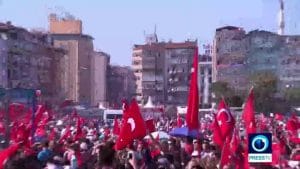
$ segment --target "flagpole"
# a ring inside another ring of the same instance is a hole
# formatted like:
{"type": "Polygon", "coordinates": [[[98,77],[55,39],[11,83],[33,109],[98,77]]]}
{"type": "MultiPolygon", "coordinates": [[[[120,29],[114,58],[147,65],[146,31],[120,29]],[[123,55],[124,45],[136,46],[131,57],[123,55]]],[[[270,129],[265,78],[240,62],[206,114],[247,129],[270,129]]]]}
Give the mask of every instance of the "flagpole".
{"type": "Polygon", "coordinates": [[[35,128],[35,122],[34,124],[35,120],[35,114],[37,110],[37,101],[38,103],[37,97],[37,93],[35,92],[33,93],[32,104],[32,111],[33,109],[32,113],[31,126],[32,126],[31,131],[31,141],[33,144],[34,140],[35,128]]]}
{"type": "Polygon", "coordinates": [[[5,89],[4,103],[5,111],[5,117],[6,115],[5,120],[6,118],[5,122],[5,126],[6,130],[4,131],[6,131],[5,136],[5,147],[9,146],[10,138],[10,117],[9,113],[10,97],[10,91],[9,89],[5,89]]]}
{"type": "MultiPolygon", "coordinates": [[[[221,153],[221,157],[219,167],[221,169],[225,166],[221,166],[221,163],[224,157],[223,158],[223,154],[225,147],[224,142],[223,145],[221,153]]],[[[226,141],[227,137],[226,139],[225,137],[225,143],[226,141]]]]}

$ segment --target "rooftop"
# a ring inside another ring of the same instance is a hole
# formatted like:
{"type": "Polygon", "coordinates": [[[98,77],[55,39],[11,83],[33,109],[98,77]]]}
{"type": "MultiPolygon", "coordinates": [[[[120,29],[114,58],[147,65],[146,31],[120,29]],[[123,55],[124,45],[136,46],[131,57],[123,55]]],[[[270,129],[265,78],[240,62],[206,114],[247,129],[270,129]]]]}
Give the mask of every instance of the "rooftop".
{"type": "Polygon", "coordinates": [[[94,38],[92,36],[84,34],[51,34],[51,36],[56,37],[61,37],[76,38],[81,37],[89,39],[94,40],[94,38]]]}
{"type": "Polygon", "coordinates": [[[223,27],[217,28],[216,31],[229,30],[243,30],[243,28],[234,26],[225,26],[223,27]]]}
{"type": "Polygon", "coordinates": [[[193,48],[197,47],[197,41],[187,41],[183,42],[163,42],[147,44],[139,45],[134,45],[134,50],[145,49],[172,49],[189,48],[193,48]]]}

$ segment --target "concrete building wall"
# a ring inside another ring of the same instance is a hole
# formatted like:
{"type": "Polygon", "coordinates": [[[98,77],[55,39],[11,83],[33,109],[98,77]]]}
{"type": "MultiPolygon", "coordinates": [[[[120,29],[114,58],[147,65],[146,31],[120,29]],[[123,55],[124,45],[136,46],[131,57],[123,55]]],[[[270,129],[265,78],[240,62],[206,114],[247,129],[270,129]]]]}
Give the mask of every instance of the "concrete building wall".
{"type": "Polygon", "coordinates": [[[103,52],[94,52],[92,60],[92,66],[91,64],[92,74],[92,105],[95,106],[98,104],[107,105],[107,80],[107,69],[109,61],[109,55],[103,52]]]}
{"type": "Polygon", "coordinates": [[[78,71],[79,75],[78,79],[79,83],[79,100],[81,103],[89,105],[91,103],[92,97],[92,88],[91,81],[92,83],[91,68],[91,64],[93,53],[93,43],[92,39],[85,37],[81,37],[79,41],[78,52],[78,71]]]}
{"type": "Polygon", "coordinates": [[[82,104],[90,105],[92,100],[92,71],[91,67],[93,52],[94,52],[93,45],[93,38],[90,36],[82,34],[82,24],[81,20],[77,20],[71,16],[60,18],[55,15],[56,14],[51,14],[49,18],[49,27],[51,35],[53,39],[54,46],[62,48],[68,51],[67,58],[64,60],[69,63],[62,63],[68,66],[66,68],[64,71],[65,76],[67,76],[68,81],[66,86],[67,99],[73,100],[82,104]]]}
{"type": "Polygon", "coordinates": [[[136,86],[136,98],[139,103],[142,99],[142,63],[143,59],[142,54],[143,56],[143,50],[141,49],[135,49],[137,50],[133,50],[132,68],[134,72],[134,74],[136,78],[135,84],[136,86]]]}
{"type": "Polygon", "coordinates": [[[145,103],[150,95],[155,103],[163,103],[165,98],[164,83],[164,71],[165,55],[164,44],[160,43],[150,43],[152,44],[139,45],[135,45],[133,51],[132,62],[132,66],[136,79],[136,86],[137,84],[136,93],[136,98],[139,103],[145,103]]]}
{"type": "Polygon", "coordinates": [[[283,94],[284,90],[291,87],[300,87],[300,36],[295,35],[285,36],[279,35],[271,32],[258,30],[252,31],[246,34],[241,28],[233,27],[224,27],[216,30],[216,33],[214,41],[213,60],[213,81],[224,81],[229,83],[234,88],[244,90],[250,88],[250,79],[253,74],[260,72],[273,72],[278,79],[278,88],[279,94],[283,94]]]}
{"type": "Polygon", "coordinates": [[[165,84],[165,88],[167,91],[167,95],[166,100],[167,104],[178,105],[182,106],[187,104],[188,93],[189,89],[189,83],[191,70],[192,66],[194,51],[197,44],[194,44],[194,46],[177,47],[173,48],[168,48],[166,49],[165,66],[166,69],[165,74],[166,83],[165,84]]]}
{"type": "Polygon", "coordinates": [[[55,14],[50,14],[49,19],[49,25],[50,33],[55,34],[81,34],[82,32],[82,21],[71,17],[72,18],[60,18],[55,14]]]}
{"type": "Polygon", "coordinates": [[[280,57],[278,61],[279,65],[278,71],[280,82],[280,88],[284,89],[287,88],[300,88],[300,36],[283,36],[281,40],[285,43],[285,47],[281,48],[282,57],[280,57]]]}
{"type": "Polygon", "coordinates": [[[53,43],[55,47],[61,48],[67,51],[67,56],[63,59],[62,64],[65,68],[62,72],[64,75],[65,79],[63,87],[66,95],[66,99],[73,100],[76,102],[80,101],[79,100],[79,94],[78,83],[79,85],[78,76],[78,41],[76,40],[56,40],[54,37],[54,41],[53,43]]]}
{"type": "Polygon", "coordinates": [[[241,28],[229,26],[217,29],[214,40],[212,60],[213,66],[213,82],[222,81],[227,82],[231,86],[238,90],[245,90],[247,87],[247,72],[245,62],[246,47],[244,39],[245,35],[245,31],[241,28]]]}
{"type": "Polygon", "coordinates": [[[122,99],[124,99],[131,100],[134,95],[135,97],[136,87],[135,78],[133,70],[131,68],[126,66],[121,66],[111,65],[108,67],[107,76],[107,99],[110,107],[117,108],[121,108],[122,106],[122,99]]]}
{"type": "Polygon", "coordinates": [[[0,35],[1,36],[0,39],[0,87],[5,88],[7,87],[7,59],[8,47],[6,41],[6,37],[7,35],[3,33],[3,34],[0,35]]]}
{"type": "Polygon", "coordinates": [[[167,42],[169,43],[161,42],[153,42],[142,45],[135,45],[133,49],[132,63],[132,67],[137,80],[136,83],[137,87],[136,92],[136,96],[139,103],[144,103],[150,95],[155,104],[168,104],[172,105],[177,104],[182,105],[186,105],[187,101],[187,95],[188,91],[190,70],[191,70],[193,56],[195,47],[197,46],[197,42],[187,41],[181,43],[167,42]]]}
{"type": "Polygon", "coordinates": [[[10,88],[21,88],[37,90],[37,89],[41,90],[42,94],[42,100],[52,103],[57,103],[61,97],[58,89],[62,88],[61,87],[59,82],[60,80],[60,76],[58,76],[57,67],[59,64],[59,60],[65,55],[65,51],[54,48],[51,45],[48,40],[48,34],[39,32],[30,32],[23,28],[13,26],[11,23],[5,23],[7,24],[0,23],[0,33],[2,38],[5,37],[3,42],[1,39],[1,47],[5,46],[5,50],[1,50],[1,66],[3,65],[2,63],[5,62],[3,69],[5,69],[6,73],[3,77],[2,75],[3,81],[7,83],[5,87],[10,88]],[[2,60],[3,58],[6,60],[2,60]]]}

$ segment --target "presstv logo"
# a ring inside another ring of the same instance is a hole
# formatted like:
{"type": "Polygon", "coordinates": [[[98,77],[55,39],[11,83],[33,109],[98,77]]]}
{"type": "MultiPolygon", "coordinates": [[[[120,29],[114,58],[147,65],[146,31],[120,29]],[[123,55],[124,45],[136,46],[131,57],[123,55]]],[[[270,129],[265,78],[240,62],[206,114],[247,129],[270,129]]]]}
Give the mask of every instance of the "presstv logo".
{"type": "Polygon", "coordinates": [[[272,137],[271,133],[257,133],[253,134],[249,134],[248,138],[249,142],[248,147],[249,152],[248,161],[252,163],[267,163],[272,162],[272,137]]]}

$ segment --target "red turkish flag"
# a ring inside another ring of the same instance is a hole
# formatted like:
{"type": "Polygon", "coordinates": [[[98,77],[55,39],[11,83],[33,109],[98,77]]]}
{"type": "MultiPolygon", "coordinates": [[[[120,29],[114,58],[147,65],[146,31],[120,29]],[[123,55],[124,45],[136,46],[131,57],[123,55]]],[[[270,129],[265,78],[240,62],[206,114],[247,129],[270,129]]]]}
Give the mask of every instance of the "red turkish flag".
{"type": "Polygon", "coordinates": [[[63,134],[59,140],[59,143],[62,143],[63,141],[71,136],[71,133],[70,126],[67,126],[63,134]]]}
{"type": "Polygon", "coordinates": [[[142,139],[147,135],[146,130],[146,128],[144,120],[141,114],[137,103],[135,99],[134,98],[131,102],[131,103],[128,115],[126,122],[130,124],[131,130],[133,135],[132,135],[134,139],[142,139]]]}
{"type": "Polygon", "coordinates": [[[274,166],[279,164],[280,163],[281,149],[280,143],[273,143],[272,146],[272,165],[274,166]]]}
{"type": "Polygon", "coordinates": [[[220,127],[221,133],[224,138],[228,137],[226,136],[231,136],[235,125],[235,120],[226,104],[224,99],[222,99],[220,103],[219,102],[217,117],[218,124],[220,127]]]}
{"type": "Polygon", "coordinates": [[[0,122],[0,134],[3,134],[4,135],[6,130],[5,127],[4,123],[2,122],[0,122]]]}
{"type": "Polygon", "coordinates": [[[291,133],[294,133],[296,136],[297,132],[297,131],[300,127],[300,123],[298,119],[294,113],[288,120],[286,125],[286,129],[291,133]]]}
{"type": "Polygon", "coordinates": [[[27,111],[26,110],[25,106],[23,104],[17,103],[11,103],[9,106],[8,110],[9,112],[9,118],[13,121],[15,121],[19,119],[25,115],[27,111]]]}
{"type": "Polygon", "coordinates": [[[51,132],[49,133],[48,138],[50,141],[55,140],[56,136],[56,133],[55,128],[52,128],[51,132]]]}
{"type": "Polygon", "coordinates": [[[0,151],[0,169],[4,169],[4,166],[7,159],[8,159],[16,153],[19,148],[19,144],[18,143],[14,143],[16,144],[11,145],[7,148],[3,150],[0,151]]]}
{"type": "Polygon", "coordinates": [[[128,104],[126,100],[123,100],[123,114],[122,123],[120,131],[120,134],[116,142],[115,147],[116,150],[121,150],[125,148],[126,148],[127,145],[131,144],[132,140],[133,142],[133,137],[131,137],[131,127],[129,123],[127,123],[129,111],[130,111],[129,108],[128,104]]]}
{"type": "Polygon", "coordinates": [[[156,131],[154,121],[153,119],[149,119],[145,121],[146,126],[148,133],[151,133],[156,131]]]}
{"type": "Polygon", "coordinates": [[[236,153],[240,144],[240,142],[239,133],[237,129],[234,129],[233,135],[231,139],[230,146],[233,153],[236,153]]]}
{"type": "Polygon", "coordinates": [[[222,135],[221,131],[216,118],[216,115],[214,115],[214,120],[212,124],[213,135],[212,138],[213,142],[216,144],[222,149],[224,143],[224,139],[222,135]]]}
{"type": "Polygon", "coordinates": [[[22,142],[24,142],[25,145],[27,145],[30,134],[30,128],[27,128],[22,122],[21,124],[15,123],[12,128],[11,131],[10,139],[15,143],[22,142]]]}
{"type": "Polygon", "coordinates": [[[223,165],[228,165],[230,163],[232,154],[231,153],[229,146],[230,148],[230,140],[228,136],[225,141],[224,145],[222,149],[220,164],[220,168],[222,168],[225,166],[223,165]]]}
{"type": "Polygon", "coordinates": [[[44,128],[42,127],[38,127],[35,132],[35,136],[42,137],[46,135],[46,132],[44,128]]]}
{"type": "Polygon", "coordinates": [[[278,113],[276,113],[275,116],[275,120],[279,121],[283,121],[284,120],[284,116],[282,114],[278,113]]]}
{"type": "Polygon", "coordinates": [[[82,126],[84,122],[82,118],[78,116],[77,118],[76,127],[76,133],[74,137],[74,140],[78,140],[83,137],[82,126]]]}
{"type": "Polygon", "coordinates": [[[120,133],[120,128],[119,123],[117,118],[115,116],[114,120],[113,133],[115,135],[119,135],[120,133]]]}
{"type": "Polygon", "coordinates": [[[154,139],[158,142],[160,139],[159,133],[158,131],[156,138],[154,139]]]}
{"type": "Polygon", "coordinates": [[[251,133],[255,133],[256,131],[255,117],[254,102],[254,95],[253,88],[251,88],[250,93],[245,104],[244,110],[243,112],[243,116],[242,116],[245,123],[246,129],[248,134],[251,133]]]}
{"type": "Polygon", "coordinates": [[[189,91],[188,99],[187,112],[186,117],[187,127],[190,129],[194,129],[198,130],[199,126],[198,112],[199,112],[198,108],[199,106],[199,102],[198,83],[197,77],[198,75],[198,48],[195,48],[193,66],[191,76],[189,91]]]}
{"type": "Polygon", "coordinates": [[[131,102],[129,109],[127,111],[126,104],[123,104],[123,105],[125,112],[123,115],[123,122],[121,130],[120,135],[116,143],[115,149],[118,150],[125,148],[128,144],[131,144],[134,139],[141,139],[145,137],[147,133],[146,132],[146,128],[145,123],[140,112],[138,105],[135,99],[134,98],[131,102]]]}
{"type": "Polygon", "coordinates": [[[41,122],[45,114],[44,114],[46,111],[46,109],[44,105],[39,105],[38,104],[37,109],[35,113],[34,123],[32,127],[34,127],[38,126],[39,122],[41,122]]]}
{"type": "Polygon", "coordinates": [[[178,128],[182,127],[183,123],[182,119],[178,113],[177,116],[177,126],[178,128]]]}

